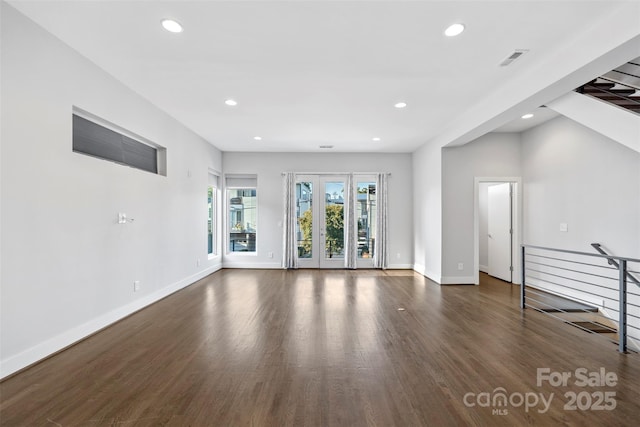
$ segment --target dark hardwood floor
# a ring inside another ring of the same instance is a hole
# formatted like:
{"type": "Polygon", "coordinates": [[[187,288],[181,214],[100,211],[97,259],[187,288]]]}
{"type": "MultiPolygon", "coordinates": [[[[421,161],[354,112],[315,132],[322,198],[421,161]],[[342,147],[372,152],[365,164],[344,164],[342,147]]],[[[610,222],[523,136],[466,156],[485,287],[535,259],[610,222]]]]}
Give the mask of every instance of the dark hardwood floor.
{"type": "Polygon", "coordinates": [[[122,321],[59,354],[0,383],[0,424],[4,426],[299,426],[388,426],[535,425],[636,426],[640,415],[640,357],[636,354],[619,355],[614,344],[532,310],[520,311],[518,288],[483,275],[481,286],[439,286],[412,271],[222,270],[122,321]],[[579,368],[598,373],[602,369],[617,376],[616,385],[580,387],[575,374],[579,368]],[[567,385],[537,384],[537,368],[571,373],[567,385]],[[571,393],[576,393],[578,408],[570,411],[571,393]],[[508,398],[505,406],[498,398],[501,391],[508,398]],[[552,401],[546,410],[541,398],[552,401]],[[530,408],[526,408],[521,399],[529,400],[530,408]],[[599,406],[606,409],[590,409],[600,400],[599,406]]]}

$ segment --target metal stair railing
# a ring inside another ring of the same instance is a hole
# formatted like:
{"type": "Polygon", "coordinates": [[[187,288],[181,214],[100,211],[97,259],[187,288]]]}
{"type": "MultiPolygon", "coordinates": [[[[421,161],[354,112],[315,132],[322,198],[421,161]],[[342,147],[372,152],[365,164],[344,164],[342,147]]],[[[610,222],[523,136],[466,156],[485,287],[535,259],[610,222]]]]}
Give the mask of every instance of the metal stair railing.
{"type": "Polygon", "coordinates": [[[623,353],[628,352],[630,342],[632,349],[640,350],[640,286],[634,274],[640,274],[640,259],[610,255],[603,251],[600,244],[594,244],[596,249],[600,249],[598,254],[531,245],[521,245],[521,284],[520,305],[522,309],[529,308],[545,313],[586,331],[606,336],[613,336],[617,333],[618,350],[623,353]],[[626,288],[629,282],[637,284],[630,289],[626,288]],[[583,316],[585,321],[576,321],[583,316]]]}

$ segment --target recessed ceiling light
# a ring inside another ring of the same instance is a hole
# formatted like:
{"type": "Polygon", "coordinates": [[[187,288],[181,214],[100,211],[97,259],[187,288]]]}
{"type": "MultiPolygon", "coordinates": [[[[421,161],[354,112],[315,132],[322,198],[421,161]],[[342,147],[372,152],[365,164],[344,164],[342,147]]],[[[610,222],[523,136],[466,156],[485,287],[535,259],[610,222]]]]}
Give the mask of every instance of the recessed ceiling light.
{"type": "Polygon", "coordinates": [[[226,101],[225,99],[225,104],[229,106],[235,106],[237,105],[237,101],[236,101],[232,99],[227,99],[226,101]]]}
{"type": "Polygon", "coordinates": [[[460,34],[465,30],[465,26],[464,25],[460,23],[456,23],[451,25],[446,29],[444,33],[446,36],[451,37],[456,36],[460,34]]]}
{"type": "Polygon", "coordinates": [[[258,136],[254,136],[254,137],[253,139],[257,141],[263,140],[262,139],[262,137],[258,136]]]}
{"type": "Polygon", "coordinates": [[[524,115],[520,118],[525,119],[529,119],[535,116],[531,113],[529,113],[524,115]]]}
{"type": "Polygon", "coordinates": [[[374,137],[373,136],[372,141],[378,142],[381,141],[381,138],[379,137],[374,137]]]}
{"type": "Polygon", "coordinates": [[[404,108],[408,105],[404,102],[399,102],[395,104],[394,107],[400,109],[404,108]]]}
{"type": "Polygon", "coordinates": [[[161,23],[164,29],[170,32],[175,33],[179,33],[183,31],[183,28],[181,24],[174,20],[169,19],[165,19],[161,21],[161,23]]]}

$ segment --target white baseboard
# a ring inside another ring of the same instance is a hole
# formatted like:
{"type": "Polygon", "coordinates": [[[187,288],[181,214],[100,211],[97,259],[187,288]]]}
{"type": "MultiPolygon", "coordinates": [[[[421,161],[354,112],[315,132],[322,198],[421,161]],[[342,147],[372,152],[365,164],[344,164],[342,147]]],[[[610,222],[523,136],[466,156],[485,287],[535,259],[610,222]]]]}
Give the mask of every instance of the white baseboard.
{"type": "Polygon", "coordinates": [[[461,276],[457,277],[453,276],[448,276],[450,277],[442,277],[441,282],[441,284],[445,285],[452,284],[475,284],[475,277],[471,276],[461,276]]]}
{"type": "Polygon", "coordinates": [[[413,270],[420,274],[425,275],[425,269],[424,265],[418,264],[413,264],[413,270]]]}
{"type": "Polygon", "coordinates": [[[232,261],[223,261],[222,268],[236,269],[240,268],[241,269],[283,269],[281,262],[255,262],[240,260],[234,260],[232,261]]]}
{"type": "Polygon", "coordinates": [[[426,267],[420,264],[414,264],[413,266],[413,270],[426,277],[432,281],[438,284],[441,284],[441,276],[440,274],[436,274],[433,272],[426,270],[426,267]]]}
{"type": "Polygon", "coordinates": [[[389,264],[387,268],[388,269],[413,269],[413,265],[411,264],[389,264]]]}
{"type": "Polygon", "coordinates": [[[479,271],[483,272],[484,273],[488,273],[488,266],[483,265],[479,265],[479,271]]]}
{"type": "Polygon", "coordinates": [[[101,315],[83,324],[77,326],[67,331],[8,358],[0,362],[0,379],[4,378],[78,342],[104,328],[178,291],[219,270],[221,266],[215,265],[170,285],[153,293],[140,298],[130,303],[101,315]]]}

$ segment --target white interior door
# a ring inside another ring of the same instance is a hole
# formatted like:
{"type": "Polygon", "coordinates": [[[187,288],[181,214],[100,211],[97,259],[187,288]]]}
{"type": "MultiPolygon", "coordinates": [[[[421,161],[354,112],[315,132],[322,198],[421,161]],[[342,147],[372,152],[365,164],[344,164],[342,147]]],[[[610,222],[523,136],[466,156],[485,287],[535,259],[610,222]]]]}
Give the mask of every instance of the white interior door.
{"type": "Polygon", "coordinates": [[[512,200],[511,182],[488,186],[488,271],[491,276],[510,282],[512,281],[512,200]]]}

